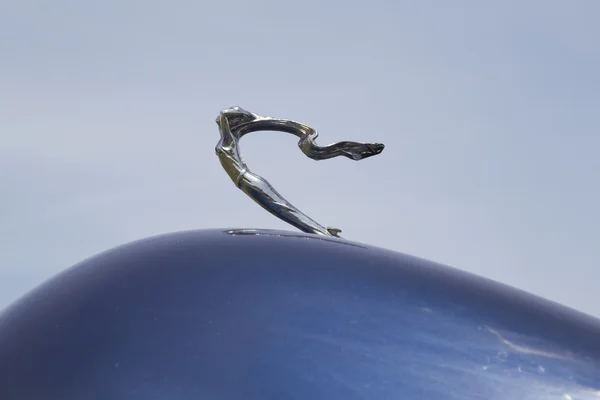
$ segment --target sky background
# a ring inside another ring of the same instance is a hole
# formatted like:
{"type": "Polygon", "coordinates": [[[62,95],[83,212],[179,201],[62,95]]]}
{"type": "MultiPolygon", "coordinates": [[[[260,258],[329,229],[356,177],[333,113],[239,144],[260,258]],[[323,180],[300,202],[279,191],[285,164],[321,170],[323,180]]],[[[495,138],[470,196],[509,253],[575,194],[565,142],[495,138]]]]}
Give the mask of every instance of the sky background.
{"type": "Polygon", "coordinates": [[[600,317],[600,45],[600,2],[594,1],[312,1],[202,1],[108,0],[100,2],[8,0],[0,8],[0,309],[57,272],[94,254],[129,241],[177,230],[239,227],[295,230],[262,210],[231,183],[213,151],[220,135],[214,120],[220,110],[235,105],[263,115],[299,120],[319,130],[321,144],[344,140],[386,143],[383,154],[358,162],[343,158],[314,162],[300,153],[294,137],[274,132],[255,133],[243,140],[242,153],[252,170],[268,179],[282,195],[320,224],[342,228],[344,238],[427,258],[506,283],[600,317]]]}

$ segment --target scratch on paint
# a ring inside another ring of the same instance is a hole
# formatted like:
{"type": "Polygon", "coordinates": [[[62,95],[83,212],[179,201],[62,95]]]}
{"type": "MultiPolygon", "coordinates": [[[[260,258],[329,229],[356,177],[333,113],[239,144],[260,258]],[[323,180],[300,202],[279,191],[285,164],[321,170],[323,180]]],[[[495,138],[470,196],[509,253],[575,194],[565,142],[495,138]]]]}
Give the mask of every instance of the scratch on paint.
{"type": "Polygon", "coordinates": [[[502,334],[487,325],[485,328],[492,334],[496,336],[502,343],[506,345],[511,349],[517,352],[524,354],[533,355],[566,361],[577,362],[575,358],[570,355],[564,355],[556,353],[541,350],[525,346],[522,346],[514,343],[505,338],[502,334]]]}

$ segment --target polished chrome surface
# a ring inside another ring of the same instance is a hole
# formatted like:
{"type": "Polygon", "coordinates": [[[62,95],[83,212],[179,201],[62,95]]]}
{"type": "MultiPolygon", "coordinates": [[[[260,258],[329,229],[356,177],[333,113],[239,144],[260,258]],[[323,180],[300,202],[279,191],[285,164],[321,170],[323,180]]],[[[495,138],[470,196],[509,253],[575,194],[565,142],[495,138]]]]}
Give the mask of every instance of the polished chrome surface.
{"type": "Polygon", "coordinates": [[[345,141],[324,146],[319,146],[315,143],[318,133],[310,127],[295,121],[261,116],[237,107],[233,107],[228,109],[221,111],[216,121],[219,127],[221,138],[216,147],[216,152],[223,167],[236,186],[269,212],[304,232],[322,235],[339,237],[340,229],[327,227],[321,225],[296,208],[278,193],[269,182],[262,177],[250,171],[241,156],[239,148],[239,141],[245,135],[251,132],[269,130],[290,133],[300,138],[298,145],[304,154],[315,160],[322,160],[340,156],[344,156],[353,160],[361,160],[381,153],[384,148],[384,144],[374,143],[361,143],[345,141]]]}

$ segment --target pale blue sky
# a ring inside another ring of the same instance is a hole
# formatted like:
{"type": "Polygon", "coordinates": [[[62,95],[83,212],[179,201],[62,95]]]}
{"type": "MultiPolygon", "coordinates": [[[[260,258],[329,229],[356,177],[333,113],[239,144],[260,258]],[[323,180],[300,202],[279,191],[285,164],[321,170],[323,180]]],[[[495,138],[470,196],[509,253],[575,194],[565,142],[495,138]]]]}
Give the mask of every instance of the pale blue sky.
{"type": "Polygon", "coordinates": [[[244,140],[242,150],[249,167],[266,178],[295,205],[324,225],[342,228],[344,237],[437,261],[504,282],[600,317],[600,156],[600,30],[598,1],[298,1],[104,1],[100,2],[8,0],[0,8],[0,308],[59,271],[98,252],[146,236],[185,229],[244,227],[289,229],[239,192],[224,173],[213,151],[219,135],[214,120],[219,110],[236,104],[259,114],[298,120],[319,129],[321,144],[340,140],[381,141],[388,146],[382,155],[359,162],[342,159],[314,162],[298,151],[294,137],[275,133],[256,133],[244,140]]]}

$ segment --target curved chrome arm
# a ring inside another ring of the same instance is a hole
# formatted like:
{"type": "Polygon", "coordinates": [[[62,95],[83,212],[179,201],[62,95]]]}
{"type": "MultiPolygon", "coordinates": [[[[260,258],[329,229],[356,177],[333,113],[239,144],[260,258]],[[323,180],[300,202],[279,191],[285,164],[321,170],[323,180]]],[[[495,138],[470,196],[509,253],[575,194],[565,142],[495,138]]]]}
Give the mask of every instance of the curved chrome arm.
{"type": "Polygon", "coordinates": [[[298,145],[307,156],[315,160],[327,159],[339,156],[344,156],[354,160],[359,160],[382,153],[384,144],[374,143],[361,143],[345,141],[325,146],[319,146],[315,143],[318,133],[313,129],[303,124],[294,121],[260,116],[238,107],[233,107],[228,109],[221,111],[216,121],[220,131],[221,137],[215,149],[223,167],[234,183],[239,188],[270,213],[294,226],[304,232],[321,235],[338,237],[341,230],[334,228],[326,228],[310,218],[287,201],[262,177],[250,171],[241,156],[239,148],[239,140],[245,135],[251,132],[267,130],[287,132],[300,138],[298,145]]]}

